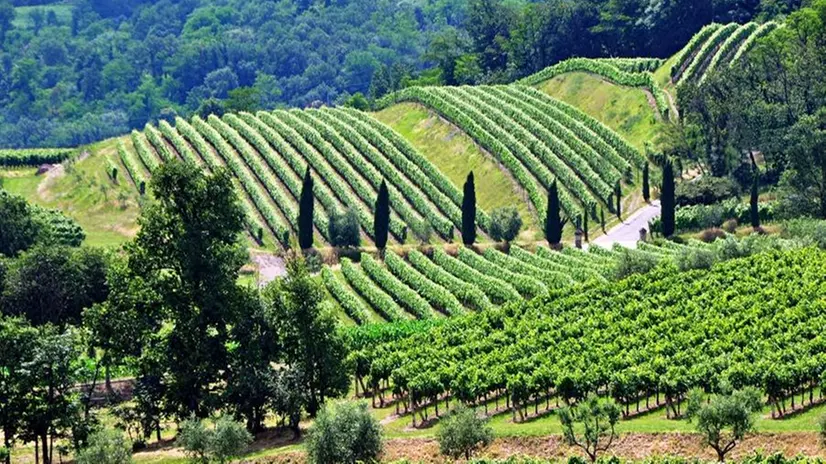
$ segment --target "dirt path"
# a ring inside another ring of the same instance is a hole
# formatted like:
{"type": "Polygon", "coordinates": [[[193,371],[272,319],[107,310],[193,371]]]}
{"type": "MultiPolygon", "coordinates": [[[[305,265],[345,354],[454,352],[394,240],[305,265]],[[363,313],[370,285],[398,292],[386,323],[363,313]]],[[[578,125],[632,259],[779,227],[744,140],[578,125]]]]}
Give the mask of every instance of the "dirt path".
{"type": "Polygon", "coordinates": [[[649,221],[660,215],[660,205],[659,201],[655,201],[650,204],[643,207],[636,211],[630,216],[624,219],[622,223],[609,230],[608,233],[593,240],[592,243],[599,246],[609,248],[616,243],[631,248],[635,248],[640,236],[640,229],[644,228],[649,230],[649,221]]]}

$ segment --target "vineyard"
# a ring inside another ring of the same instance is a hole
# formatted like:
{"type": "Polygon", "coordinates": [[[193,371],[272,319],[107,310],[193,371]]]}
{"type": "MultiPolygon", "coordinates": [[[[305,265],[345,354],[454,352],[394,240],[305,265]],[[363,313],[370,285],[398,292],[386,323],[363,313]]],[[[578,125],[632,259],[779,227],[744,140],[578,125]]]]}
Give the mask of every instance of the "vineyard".
{"type": "Polygon", "coordinates": [[[764,36],[779,26],[777,22],[768,22],[761,25],[752,22],[742,25],[733,23],[725,25],[713,23],[701,29],[677,55],[674,64],[671,69],[671,79],[674,84],[681,84],[687,82],[695,82],[702,84],[712,72],[724,66],[734,66],[755,44],[757,39],[764,36]]]}
{"type": "Polygon", "coordinates": [[[633,168],[643,166],[644,157],[614,132],[599,122],[573,107],[550,97],[535,89],[523,86],[477,86],[473,87],[412,87],[392,94],[381,101],[381,107],[400,102],[417,102],[435,111],[464,131],[497,158],[526,192],[530,202],[538,213],[546,210],[546,190],[554,179],[559,179],[560,201],[568,217],[577,217],[586,213],[593,214],[600,203],[610,207],[615,186],[621,179],[630,177],[633,168]]]}
{"type": "Polygon", "coordinates": [[[11,167],[24,166],[37,166],[43,164],[55,164],[66,160],[76,153],[76,149],[54,148],[44,148],[42,149],[0,149],[0,166],[7,166],[11,167]]]}
{"type": "MultiPolygon", "coordinates": [[[[266,235],[286,247],[298,227],[298,205],[304,173],[309,170],[314,176],[316,238],[328,243],[330,218],[349,209],[355,212],[364,238],[372,239],[374,206],[380,184],[387,181],[391,211],[390,233],[397,243],[403,243],[426,223],[442,241],[453,241],[461,224],[462,192],[441,171],[400,134],[367,114],[351,109],[317,109],[231,114],[222,117],[177,119],[174,126],[164,121],[156,127],[149,125],[119,143],[117,155],[108,160],[106,169],[113,180],[122,165],[125,178],[144,195],[151,172],[168,160],[181,159],[203,166],[208,172],[225,166],[233,174],[247,213],[250,234],[261,243],[266,235]]],[[[623,179],[632,179],[633,170],[644,163],[642,155],[607,127],[574,108],[529,87],[503,86],[495,87],[411,88],[389,97],[385,102],[418,101],[444,115],[491,152],[526,190],[538,216],[545,213],[548,185],[558,177],[563,207],[570,218],[589,213],[594,216],[600,203],[610,210],[616,185],[623,179]]],[[[490,223],[486,211],[477,209],[477,225],[485,233],[490,223]]],[[[650,67],[648,62],[621,61],[620,67],[650,67]]]]}
{"type": "Polygon", "coordinates": [[[681,415],[681,401],[691,387],[700,387],[715,393],[723,383],[734,388],[753,386],[762,388],[772,406],[772,417],[781,417],[801,406],[821,401],[817,389],[822,380],[826,341],[822,329],[826,314],[820,291],[826,283],[826,255],[817,249],[776,250],[717,264],[712,269],[681,272],[670,266],[617,281],[584,286],[578,291],[556,290],[529,302],[525,301],[449,319],[386,325],[373,325],[350,329],[350,343],[357,351],[357,383],[382,403],[389,396],[409,414],[415,427],[418,413],[424,420],[429,406],[449,405],[451,399],[511,413],[516,421],[526,420],[561,403],[581,399],[592,392],[611,397],[621,404],[626,417],[664,406],[670,418],[681,415]]]}
{"type": "Polygon", "coordinates": [[[630,262],[645,262],[650,267],[668,262],[676,264],[682,261],[689,261],[697,255],[701,258],[709,256],[725,259],[742,254],[742,248],[751,251],[749,242],[732,240],[707,244],[698,241],[682,244],[667,241],[657,244],[640,242],[636,250],[619,246],[609,249],[592,246],[586,251],[568,246],[559,251],[540,246],[532,252],[513,244],[507,254],[492,247],[480,252],[460,246],[454,256],[438,248],[426,254],[417,250],[410,250],[406,258],[389,250],[385,252],[384,263],[362,252],[359,266],[348,259],[343,259],[340,273],[327,266],[322,271],[322,280],[329,293],[349,319],[360,325],[383,321],[396,322],[413,319],[429,319],[441,316],[451,316],[490,309],[511,301],[526,300],[579,286],[586,288],[614,281],[626,275],[625,266],[630,262]],[[732,252],[725,247],[734,247],[732,252]]]}

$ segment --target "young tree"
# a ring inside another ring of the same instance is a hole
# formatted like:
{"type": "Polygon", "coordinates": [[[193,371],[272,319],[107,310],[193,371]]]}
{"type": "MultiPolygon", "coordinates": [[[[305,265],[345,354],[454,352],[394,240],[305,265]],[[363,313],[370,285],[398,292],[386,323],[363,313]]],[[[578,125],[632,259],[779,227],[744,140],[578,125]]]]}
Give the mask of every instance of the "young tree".
{"type": "Polygon", "coordinates": [[[321,411],[310,430],[307,442],[308,461],[313,464],[354,464],[358,462],[370,463],[377,462],[383,447],[382,428],[378,421],[370,412],[366,402],[338,402],[326,405],[321,411]]]}
{"type": "Polygon", "coordinates": [[[675,189],[672,159],[668,158],[664,162],[662,174],[661,202],[662,218],[662,232],[665,237],[670,237],[675,232],[675,189]]]}
{"type": "Polygon", "coordinates": [[[760,177],[758,169],[754,166],[753,169],[753,176],[750,194],[750,218],[753,229],[756,230],[760,227],[760,222],[758,201],[759,193],[759,181],[760,177]]]}
{"type": "Polygon", "coordinates": [[[496,241],[501,241],[510,242],[517,237],[522,226],[522,220],[516,208],[511,206],[494,209],[491,213],[490,229],[489,232],[492,239],[496,241]]]}
{"type": "Polygon", "coordinates": [[[559,248],[562,237],[563,228],[566,220],[562,220],[560,214],[560,207],[556,180],[554,180],[549,188],[548,195],[547,210],[545,220],[545,237],[551,247],[559,248]]]}
{"type": "Polygon", "coordinates": [[[306,408],[310,416],[315,416],[320,406],[327,398],[339,396],[347,392],[349,385],[349,371],[346,360],[348,355],[342,334],[337,329],[337,321],[330,307],[324,303],[324,293],[320,283],[311,276],[303,258],[296,256],[287,260],[287,276],[268,285],[262,292],[264,303],[272,313],[281,338],[283,349],[284,363],[293,368],[298,368],[303,375],[301,383],[307,397],[306,408]]]}
{"type": "Polygon", "coordinates": [[[304,178],[299,203],[298,230],[298,238],[300,249],[308,249],[312,247],[313,241],[313,228],[314,206],[313,184],[314,184],[309,166],[308,165],[304,178]]]}
{"type": "Polygon", "coordinates": [[[642,192],[643,198],[645,202],[650,202],[649,168],[649,164],[650,163],[646,162],[643,167],[642,176],[642,192]]]}
{"type": "Polygon", "coordinates": [[[374,234],[376,247],[382,251],[386,246],[388,239],[390,216],[389,194],[385,179],[383,180],[379,190],[375,205],[374,220],[374,234]]]}
{"type": "Polygon", "coordinates": [[[563,430],[563,434],[567,442],[571,445],[579,447],[584,451],[592,462],[596,462],[598,454],[608,450],[618,435],[615,428],[620,416],[620,407],[611,400],[602,401],[595,395],[591,394],[583,401],[572,406],[567,406],[560,409],[559,415],[563,430]]]}
{"type": "Polygon", "coordinates": [[[724,463],[726,454],[734,448],[738,442],[743,440],[746,434],[754,430],[754,416],[761,408],[761,395],[758,390],[750,387],[728,394],[716,395],[709,401],[704,400],[702,391],[694,390],[690,392],[686,417],[695,422],[695,427],[703,436],[705,442],[716,451],[719,461],[724,463]]]}
{"type": "Polygon", "coordinates": [[[461,403],[458,407],[442,420],[441,426],[437,433],[437,439],[439,443],[441,453],[454,459],[464,456],[466,460],[470,460],[471,455],[477,450],[487,447],[493,440],[493,430],[487,425],[487,419],[479,417],[474,409],[466,407],[461,403]]]}
{"type": "Polygon", "coordinates": [[[203,421],[192,418],[183,422],[181,427],[180,440],[181,445],[194,462],[205,464],[213,463],[226,464],[234,457],[238,457],[252,440],[252,435],[244,428],[243,424],[234,421],[226,416],[222,416],[215,423],[214,428],[209,428],[203,421]]]}
{"type": "Polygon", "coordinates": [[[122,433],[118,431],[108,430],[101,430],[91,435],[87,444],[78,454],[75,460],[76,464],[130,464],[134,462],[132,458],[131,450],[125,440],[122,433]]]}
{"type": "Polygon", "coordinates": [[[360,233],[360,228],[356,214],[354,210],[350,209],[341,214],[334,214],[330,217],[328,227],[328,232],[330,239],[332,245],[338,247],[359,247],[361,238],[360,233]]]}
{"type": "Polygon", "coordinates": [[[462,238],[463,242],[466,246],[470,246],[476,241],[476,203],[475,184],[473,172],[470,172],[467,177],[464,186],[462,209],[462,238]]]}

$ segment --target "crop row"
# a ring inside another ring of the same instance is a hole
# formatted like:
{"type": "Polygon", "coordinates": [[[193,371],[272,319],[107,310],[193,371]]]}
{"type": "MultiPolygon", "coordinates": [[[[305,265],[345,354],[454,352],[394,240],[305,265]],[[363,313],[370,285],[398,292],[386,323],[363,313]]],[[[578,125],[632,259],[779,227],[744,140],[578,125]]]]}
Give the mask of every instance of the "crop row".
{"type": "Polygon", "coordinates": [[[706,65],[721,44],[741,26],[735,23],[730,23],[716,30],[702,45],[687,68],[679,78],[678,85],[691,80],[695,80],[699,78],[706,65]]]}
{"type": "Polygon", "coordinates": [[[751,22],[738,28],[735,32],[728,36],[711,59],[699,80],[700,85],[704,82],[708,76],[712,74],[719,64],[724,60],[731,57],[735,50],[757,29],[757,23],[751,22]]]}
{"type": "Polygon", "coordinates": [[[75,153],[75,149],[51,148],[44,148],[40,149],[4,149],[0,150],[0,166],[35,166],[43,164],[54,164],[62,162],[68,159],[75,153]]]}
{"type": "Polygon", "coordinates": [[[394,299],[378,286],[366,275],[362,269],[347,258],[343,258],[341,262],[341,269],[343,274],[351,286],[378,312],[388,321],[399,321],[405,319],[404,312],[394,299]]]}
{"type": "Polygon", "coordinates": [[[133,152],[127,150],[123,142],[118,142],[117,151],[122,163],[126,169],[134,184],[141,194],[145,193],[146,185],[146,180],[139,161],[135,159],[133,152]]]}
{"type": "Polygon", "coordinates": [[[410,288],[426,299],[432,306],[447,315],[452,316],[459,315],[465,313],[464,308],[457,298],[449,290],[428,278],[401,257],[391,251],[387,251],[385,257],[385,264],[390,271],[410,288]]]}
{"type": "Polygon", "coordinates": [[[432,309],[429,303],[414,290],[407,286],[386,268],[368,254],[362,253],[360,259],[360,263],[362,268],[378,285],[383,290],[390,295],[411,314],[420,319],[426,319],[432,317],[432,309]]]}
{"type": "Polygon", "coordinates": [[[528,298],[547,292],[547,286],[538,279],[530,275],[520,274],[512,271],[491,261],[469,249],[461,247],[458,252],[458,258],[467,265],[481,273],[511,285],[515,289],[522,295],[528,298]]]}
{"type": "Polygon", "coordinates": [[[328,291],[339,304],[347,315],[359,324],[367,324],[370,320],[367,309],[359,298],[343,283],[338,279],[330,268],[324,267],[321,272],[322,281],[328,291]]]}
{"type": "Polygon", "coordinates": [[[678,82],[702,45],[716,32],[723,26],[718,23],[712,23],[703,27],[699,32],[694,35],[678,54],[674,64],[670,71],[671,81],[675,83],[678,82]]]}
{"type": "Polygon", "coordinates": [[[166,143],[163,134],[151,124],[147,123],[144,129],[144,134],[156,152],[164,162],[168,162],[177,159],[177,158],[166,143]]]}
{"type": "Polygon", "coordinates": [[[659,58],[643,58],[602,58],[598,60],[607,62],[626,72],[654,72],[663,64],[664,60],[659,58]]]}
{"type": "Polygon", "coordinates": [[[160,164],[155,154],[144,136],[140,132],[133,130],[131,134],[131,138],[134,148],[143,164],[151,174],[160,164]]]}
{"type": "Polygon", "coordinates": [[[774,21],[770,21],[763,24],[756,28],[753,33],[742,42],[732,58],[729,62],[729,66],[732,67],[755,45],[757,40],[765,36],[776,29],[783,26],[774,21]]]}

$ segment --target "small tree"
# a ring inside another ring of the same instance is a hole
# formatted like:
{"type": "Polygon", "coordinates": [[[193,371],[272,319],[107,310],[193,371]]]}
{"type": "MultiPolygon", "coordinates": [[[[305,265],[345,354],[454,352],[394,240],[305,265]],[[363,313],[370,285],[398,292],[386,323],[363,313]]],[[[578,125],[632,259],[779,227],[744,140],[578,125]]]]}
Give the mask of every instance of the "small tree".
{"type": "Polygon", "coordinates": [[[663,166],[662,179],[661,198],[662,232],[665,237],[670,237],[675,232],[675,191],[673,165],[671,159],[666,159],[663,166]]]}
{"type": "Polygon", "coordinates": [[[493,432],[487,423],[487,419],[479,417],[474,409],[468,408],[461,404],[443,420],[440,428],[437,432],[437,439],[439,443],[441,453],[454,459],[464,456],[467,461],[474,452],[489,445],[493,439],[493,432]]]}
{"type": "Polygon", "coordinates": [[[650,202],[650,193],[649,164],[647,161],[643,167],[642,176],[642,192],[643,198],[645,202],[650,202]]]}
{"type": "Polygon", "coordinates": [[[608,450],[618,435],[615,428],[620,416],[620,407],[611,400],[601,402],[596,395],[590,394],[586,400],[573,406],[560,408],[559,414],[564,436],[569,445],[576,446],[582,448],[592,462],[596,462],[598,454],[608,450]]]}
{"type": "Polygon", "coordinates": [[[307,450],[309,462],[315,464],[354,464],[358,462],[376,462],[383,447],[382,429],[380,424],[370,412],[366,401],[358,402],[339,402],[327,404],[320,412],[310,430],[307,442],[307,450]]]}
{"type": "Polygon", "coordinates": [[[462,237],[463,243],[467,246],[472,245],[476,239],[476,203],[475,184],[473,172],[469,172],[464,187],[462,207],[462,237]]]}
{"type": "Polygon", "coordinates": [[[517,237],[522,226],[522,220],[516,208],[511,206],[497,208],[492,211],[489,232],[492,239],[496,241],[502,241],[509,242],[517,237]]]}
{"type": "Polygon", "coordinates": [[[704,401],[703,392],[695,389],[689,393],[687,413],[688,420],[695,421],[696,430],[703,435],[704,442],[715,450],[720,462],[725,462],[725,455],[735,447],[738,442],[743,440],[745,435],[754,430],[754,414],[761,409],[761,393],[756,389],[750,387],[728,394],[715,396],[709,401],[704,401]]]}
{"type": "Polygon", "coordinates": [[[339,247],[358,247],[360,244],[360,229],[357,216],[352,209],[348,209],[345,213],[332,215],[329,219],[328,226],[328,234],[332,245],[339,247]]]}
{"type": "Polygon", "coordinates": [[[194,463],[205,464],[216,462],[222,464],[228,463],[234,457],[239,456],[251,441],[252,437],[242,423],[234,421],[225,416],[218,419],[212,429],[208,428],[203,421],[192,418],[182,423],[179,439],[186,453],[194,463]]]}
{"type": "Polygon", "coordinates": [[[760,221],[758,205],[759,187],[759,172],[755,166],[753,169],[753,176],[750,195],[750,214],[751,224],[754,230],[757,230],[760,226],[760,221]]]}
{"type": "Polygon", "coordinates": [[[563,228],[566,221],[562,220],[560,216],[560,207],[556,180],[554,180],[550,186],[548,193],[547,211],[545,221],[545,235],[548,242],[553,248],[558,248],[561,241],[563,228]]]}
{"type": "Polygon", "coordinates": [[[386,182],[383,180],[379,190],[375,205],[374,216],[374,230],[375,244],[379,250],[383,250],[386,246],[388,239],[390,216],[389,194],[386,182]]]}
{"type": "Polygon", "coordinates": [[[621,219],[622,210],[621,205],[622,197],[621,186],[620,181],[617,181],[614,188],[614,195],[616,203],[615,208],[616,214],[618,219],[621,219]]]}
{"type": "Polygon", "coordinates": [[[313,241],[313,224],[314,208],[313,181],[309,167],[307,167],[303,181],[299,204],[298,227],[298,238],[300,249],[308,249],[312,247],[313,241]]]}
{"type": "Polygon", "coordinates": [[[79,452],[75,460],[76,464],[129,464],[133,462],[131,451],[122,434],[118,432],[109,430],[102,430],[90,435],[87,446],[79,452]]]}

